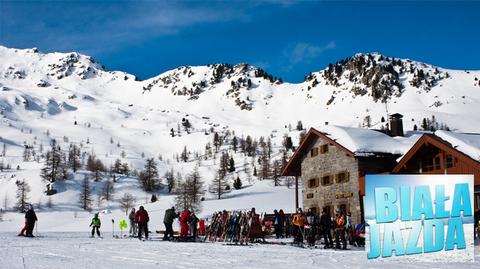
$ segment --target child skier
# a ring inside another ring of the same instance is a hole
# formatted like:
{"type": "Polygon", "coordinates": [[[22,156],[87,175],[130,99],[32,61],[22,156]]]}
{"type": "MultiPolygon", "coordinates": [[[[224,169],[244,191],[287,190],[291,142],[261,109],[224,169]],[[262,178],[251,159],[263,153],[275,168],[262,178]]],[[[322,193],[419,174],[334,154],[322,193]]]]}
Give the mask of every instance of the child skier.
{"type": "Polygon", "coordinates": [[[101,237],[100,231],[99,231],[101,224],[101,222],[99,218],[99,214],[97,212],[94,216],[94,217],[91,222],[90,227],[92,227],[91,236],[93,238],[96,230],[96,232],[98,237],[101,237]]]}

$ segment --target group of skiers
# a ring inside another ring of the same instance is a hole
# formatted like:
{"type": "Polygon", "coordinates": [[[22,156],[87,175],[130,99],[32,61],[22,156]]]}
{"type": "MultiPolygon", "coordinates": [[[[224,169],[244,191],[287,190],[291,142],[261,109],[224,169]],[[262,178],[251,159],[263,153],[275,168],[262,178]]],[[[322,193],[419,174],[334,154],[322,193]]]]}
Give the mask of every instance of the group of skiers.
{"type": "Polygon", "coordinates": [[[306,214],[305,214],[300,207],[292,217],[292,224],[294,228],[294,234],[295,236],[294,243],[303,244],[305,238],[309,246],[314,246],[317,240],[323,238],[325,244],[324,248],[347,249],[347,239],[350,244],[358,246],[364,245],[364,239],[361,235],[364,231],[364,225],[360,224],[353,226],[350,212],[345,214],[343,211],[337,211],[333,218],[324,210],[319,217],[311,208],[306,214]],[[334,243],[332,239],[332,230],[335,238],[334,243]]]}
{"type": "MultiPolygon", "coordinates": [[[[319,217],[311,208],[306,214],[299,207],[294,214],[286,215],[282,209],[274,211],[273,216],[268,222],[266,215],[259,216],[254,208],[247,212],[243,211],[236,211],[230,212],[225,210],[214,213],[208,225],[206,220],[198,218],[193,211],[186,209],[181,213],[176,211],[173,206],[165,211],[164,220],[165,229],[163,240],[174,240],[173,222],[178,218],[180,223],[180,230],[179,235],[176,239],[182,241],[196,241],[200,235],[211,241],[222,241],[242,244],[259,240],[265,241],[265,235],[271,232],[271,225],[277,239],[294,235],[294,244],[303,244],[305,239],[310,246],[314,246],[317,241],[323,239],[325,248],[347,249],[347,241],[351,244],[359,246],[364,245],[365,241],[361,235],[364,231],[364,225],[358,224],[354,226],[351,219],[351,214],[337,211],[333,218],[324,210],[319,217]],[[334,236],[332,240],[332,231],[334,236]]],[[[137,211],[134,207],[129,214],[130,228],[130,237],[149,239],[148,223],[150,219],[148,213],[142,205],[137,211]]],[[[37,218],[32,205],[28,205],[25,215],[25,224],[18,236],[33,237],[33,231],[37,218]]],[[[91,237],[97,236],[101,238],[101,221],[97,212],[90,222],[91,232],[91,237]]]]}
{"type": "Polygon", "coordinates": [[[150,220],[148,212],[147,212],[143,206],[140,206],[138,210],[134,209],[133,207],[129,215],[130,228],[129,232],[131,237],[136,237],[141,240],[143,237],[148,240],[149,236],[148,223],[150,220]]]}
{"type": "MultiPolygon", "coordinates": [[[[180,239],[186,240],[188,238],[195,242],[198,237],[198,224],[200,224],[200,231],[205,230],[204,225],[205,227],[204,221],[200,221],[193,211],[187,209],[182,213],[176,212],[174,206],[165,211],[164,220],[165,230],[163,240],[171,240],[174,238],[173,223],[176,218],[179,218],[180,224],[180,239]]],[[[149,236],[148,223],[150,219],[148,213],[142,205],[137,212],[134,207],[129,214],[130,228],[130,236],[142,239],[143,235],[147,240],[149,236]]]]}

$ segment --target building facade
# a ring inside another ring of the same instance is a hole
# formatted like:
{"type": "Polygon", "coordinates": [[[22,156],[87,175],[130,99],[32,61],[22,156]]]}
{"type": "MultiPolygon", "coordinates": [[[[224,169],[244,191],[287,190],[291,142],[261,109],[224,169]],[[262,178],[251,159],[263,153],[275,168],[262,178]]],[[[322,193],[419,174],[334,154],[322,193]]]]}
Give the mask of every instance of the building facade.
{"type": "MultiPolygon", "coordinates": [[[[350,145],[342,145],[340,141],[327,133],[311,128],[298,148],[287,164],[282,172],[282,176],[293,176],[302,180],[302,188],[301,192],[304,210],[312,209],[318,213],[325,211],[332,217],[337,210],[347,213],[351,213],[353,223],[359,223],[363,222],[364,175],[370,173],[382,173],[389,172],[396,164],[395,159],[401,155],[365,149],[360,152],[350,145]]],[[[367,137],[369,133],[374,137],[379,137],[383,140],[389,140],[393,138],[373,130],[354,128],[349,128],[344,133],[349,135],[344,141],[357,141],[353,144],[363,144],[356,138],[367,137]],[[357,130],[361,130],[361,135],[351,135],[357,130]]]]}

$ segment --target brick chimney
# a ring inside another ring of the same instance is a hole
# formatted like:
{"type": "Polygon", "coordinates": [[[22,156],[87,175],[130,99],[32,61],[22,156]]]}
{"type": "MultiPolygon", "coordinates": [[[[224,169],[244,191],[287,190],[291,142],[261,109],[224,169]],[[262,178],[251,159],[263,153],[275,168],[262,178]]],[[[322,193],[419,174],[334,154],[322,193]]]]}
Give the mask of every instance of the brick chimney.
{"type": "Polygon", "coordinates": [[[392,137],[399,136],[404,136],[403,127],[403,123],[402,121],[403,115],[399,114],[400,113],[397,113],[390,115],[390,134],[392,137]]]}

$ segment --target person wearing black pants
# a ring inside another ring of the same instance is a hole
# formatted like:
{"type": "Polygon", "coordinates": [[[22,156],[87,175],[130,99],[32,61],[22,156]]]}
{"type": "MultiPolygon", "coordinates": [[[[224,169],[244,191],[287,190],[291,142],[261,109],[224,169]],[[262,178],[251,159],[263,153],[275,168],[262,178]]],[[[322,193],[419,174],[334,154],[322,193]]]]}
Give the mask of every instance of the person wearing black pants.
{"type": "Polygon", "coordinates": [[[321,216],[320,219],[320,229],[321,233],[323,236],[325,244],[325,247],[323,248],[332,248],[333,246],[333,242],[331,234],[332,223],[331,218],[327,213],[326,211],[323,211],[321,216]]]}
{"type": "Polygon", "coordinates": [[[169,240],[174,237],[173,227],[172,227],[174,219],[179,216],[175,213],[175,208],[173,207],[171,208],[166,210],[165,213],[164,219],[165,231],[163,240],[169,240]]]}
{"type": "Polygon", "coordinates": [[[146,234],[145,235],[145,239],[148,239],[148,227],[149,217],[148,213],[144,208],[143,206],[140,206],[139,210],[135,213],[135,219],[138,224],[138,237],[141,241],[142,237],[142,233],[146,234]]]}
{"type": "Polygon", "coordinates": [[[28,237],[34,237],[33,235],[33,231],[35,224],[36,220],[37,222],[37,217],[33,209],[33,207],[34,206],[30,205],[28,210],[25,215],[26,223],[27,223],[26,234],[25,236],[28,237]]]}

